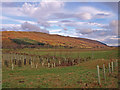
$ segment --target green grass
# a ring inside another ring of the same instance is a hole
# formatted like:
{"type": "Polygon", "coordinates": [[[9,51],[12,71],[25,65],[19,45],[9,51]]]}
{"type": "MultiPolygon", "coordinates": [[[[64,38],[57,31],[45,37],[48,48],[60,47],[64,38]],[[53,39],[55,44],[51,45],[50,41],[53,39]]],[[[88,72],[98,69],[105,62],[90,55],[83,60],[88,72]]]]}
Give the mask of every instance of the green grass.
{"type": "MultiPolygon", "coordinates": [[[[110,62],[110,58],[114,59],[119,57],[117,57],[117,55],[118,52],[115,50],[95,51],[80,51],[72,50],[74,51],[67,50],[59,51],[61,50],[56,50],[56,53],[54,49],[50,50],[44,49],[38,50],[40,49],[17,49],[19,50],[15,50],[15,52],[19,52],[26,53],[30,54],[43,55],[47,54],[60,56],[63,57],[78,57],[78,55],[81,57],[86,57],[91,56],[93,55],[94,59],[79,64],[74,66],[65,67],[60,67],[50,68],[39,66],[38,66],[37,70],[35,67],[31,68],[30,65],[28,65],[20,67],[15,66],[14,70],[11,70],[11,67],[8,67],[8,68],[4,66],[2,68],[2,83],[3,81],[2,87],[5,88],[102,88],[117,88],[118,86],[117,82],[118,82],[116,76],[117,78],[117,68],[113,68],[115,69],[113,73],[109,75],[108,70],[108,68],[106,72],[107,79],[106,84],[103,78],[103,72],[101,68],[100,71],[101,81],[101,85],[98,85],[97,72],[96,66],[99,65],[102,69],[102,66],[105,62],[106,67],[108,67],[108,63],[110,62]],[[92,54],[91,54],[92,52],[94,53],[92,54]],[[61,53],[63,54],[60,54],[61,53]],[[101,60],[102,59],[104,60],[101,60]]],[[[14,50],[12,51],[11,49],[12,53],[14,50]]]]}
{"type": "MultiPolygon", "coordinates": [[[[85,66],[83,65],[91,62],[92,65],[94,61],[90,61],[82,63],[76,66],[64,67],[49,68],[43,67],[39,67],[38,69],[34,68],[30,68],[29,66],[17,67],[12,71],[11,68],[9,68],[3,67],[3,85],[2,83],[3,88],[82,88],[86,87],[91,88],[100,88],[101,86],[97,84],[97,73],[96,66],[92,68],[89,67],[91,66],[85,66]],[[87,83],[87,87],[86,85],[87,83]]],[[[101,74],[101,79],[102,87],[106,88],[107,87],[117,87],[117,78],[114,78],[115,74],[117,77],[117,71],[113,71],[115,72],[109,76],[107,74],[107,83],[104,82],[102,74],[102,70],[100,70],[101,74]],[[110,85],[112,84],[113,86],[110,85]]]]}
{"type": "Polygon", "coordinates": [[[79,56],[79,57],[83,58],[87,57],[91,57],[95,59],[104,59],[102,58],[107,59],[114,58],[118,58],[118,50],[99,50],[95,51],[91,50],[92,51],[88,51],[84,50],[86,51],[82,50],[75,50],[74,49],[72,50],[73,49],[69,50],[62,49],[64,50],[57,49],[59,50],[55,49],[36,49],[32,48],[34,49],[19,49],[15,51],[18,52],[30,54],[41,55],[45,55],[49,54],[49,55],[53,56],[53,55],[61,57],[70,57],[75,58],[79,56]]]}

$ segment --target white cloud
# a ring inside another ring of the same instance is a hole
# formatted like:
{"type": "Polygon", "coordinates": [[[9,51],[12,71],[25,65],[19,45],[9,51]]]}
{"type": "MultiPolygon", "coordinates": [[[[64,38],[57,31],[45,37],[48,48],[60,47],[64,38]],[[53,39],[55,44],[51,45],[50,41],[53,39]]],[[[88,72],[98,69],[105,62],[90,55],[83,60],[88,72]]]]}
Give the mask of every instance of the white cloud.
{"type": "Polygon", "coordinates": [[[76,17],[82,20],[88,20],[92,19],[92,14],[87,12],[85,12],[81,13],[75,14],[75,18],[76,17]]]}
{"type": "MultiPolygon", "coordinates": [[[[109,27],[112,31],[113,34],[118,35],[118,21],[116,20],[112,20],[109,25],[109,27]]],[[[120,26],[119,27],[120,29],[120,26]]]]}
{"type": "Polygon", "coordinates": [[[7,17],[0,15],[0,20],[5,19],[7,19],[7,17]]]}
{"type": "Polygon", "coordinates": [[[7,27],[5,28],[10,27],[20,26],[20,24],[0,24],[0,26],[5,27],[3,28],[7,27]]]}
{"type": "Polygon", "coordinates": [[[58,1],[54,2],[47,2],[44,1],[40,2],[40,3],[38,7],[35,7],[35,5],[27,3],[24,4],[20,10],[25,14],[29,16],[37,19],[39,24],[40,25],[46,27],[50,27],[50,24],[47,22],[50,17],[51,19],[52,14],[59,12],[63,9],[64,3],[62,2],[56,2],[58,1]]]}
{"type": "Polygon", "coordinates": [[[41,29],[39,26],[31,24],[27,22],[26,22],[21,25],[21,26],[23,30],[34,31],[38,32],[49,33],[49,31],[44,29],[41,29]]]}
{"type": "Polygon", "coordinates": [[[23,8],[18,9],[21,11],[25,14],[27,15],[31,15],[34,14],[34,13],[37,9],[38,8],[34,6],[36,5],[32,4],[32,5],[28,3],[24,3],[22,7],[23,8]]]}
{"type": "MultiPolygon", "coordinates": [[[[0,16],[0,19],[3,20],[9,20],[20,23],[24,23],[25,21],[25,20],[16,19],[4,16],[0,16]]],[[[31,21],[26,21],[28,22],[32,24],[37,24],[37,22],[31,21]]]]}
{"type": "Polygon", "coordinates": [[[95,15],[94,18],[100,18],[98,19],[102,18],[105,18],[110,16],[112,15],[105,13],[107,14],[103,13],[99,13],[95,15]]]}
{"type": "Polygon", "coordinates": [[[6,12],[4,13],[8,15],[19,16],[25,16],[25,14],[23,14],[20,10],[19,12],[20,8],[21,7],[2,7],[2,12],[6,12]]]}
{"type": "Polygon", "coordinates": [[[111,37],[105,39],[103,42],[106,43],[111,46],[116,46],[120,45],[118,42],[119,39],[113,36],[109,36],[111,37]]]}
{"type": "Polygon", "coordinates": [[[58,21],[54,21],[56,20],[52,21],[53,20],[49,21],[46,22],[51,23],[53,24],[56,23],[60,22],[58,21]]]}
{"type": "Polygon", "coordinates": [[[84,29],[80,28],[82,29],[76,29],[77,34],[78,33],[85,34],[89,34],[93,32],[95,32],[90,28],[82,28],[84,29]]]}
{"type": "Polygon", "coordinates": [[[78,9],[78,12],[77,15],[79,15],[80,20],[82,17],[83,19],[89,20],[93,18],[106,18],[106,17],[112,17],[114,14],[112,12],[109,12],[109,11],[99,10],[100,9],[94,8],[94,7],[90,7],[90,6],[83,6],[78,9]],[[82,13],[84,13],[82,14],[82,13]],[[80,12],[80,13],[79,13],[80,12]],[[80,15],[79,14],[80,14],[80,15]]]}
{"type": "Polygon", "coordinates": [[[0,26],[2,26],[0,29],[0,30],[5,31],[17,31],[21,30],[21,25],[19,24],[1,24],[0,26]]]}
{"type": "Polygon", "coordinates": [[[25,22],[22,24],[0,24],[2,26],[1,30],[4,31],[34,31],[38,32],[49,33],[49,31],[44,29],[42,29],[38,26],[35,24],[33,24],[29,22],[25,22]]]}
{"type": "MultiPolygon", "coordinates": [[[[97,8],[85,6],[80,6],[80,7],[77,11],[77,13],[70,12],[65,10],[64,7],[65,3],[64,2],[60,2],[55,0],[54,2],[49,2],[41,1],[39,5],[37,6],[33,4],[28,3],[24,3],[22,7],[23,8],[18,8],[17,6],[15,10],[15,7],[12,12],[13,12],[17,13],[14,15],[18,14],[21,15],[22,12],[22,15],[26,15],[37,19],[38,20],[37,23],[41,26],[46,27],[44,28],[48,28],[54,24],[63,26],[63,30],[65,27],[65,31],[66,30],[65,26],[71,26],[79,29],[82,25],[82,29],[84,25],[85,27],[85,23],[87,27],[90,26],[94,25],[99,26],[103,24],[94,23],[80,22],[72,21],[68,22],[64,22],[60,23],[59,21],[54,20],[54,19],[58,18],[63,19],[71,18],[75,19],[73,18],[84,20],[89,20],[96,16],[97,14],[97,18],[99,16],[110,16],[108,15],[112,13],[111,12],[99,10],[97,8]],[[49,20],[50,19],[51,19],[53,20],[49,20]],[[18,12],[19,10],[19,13],[18,12]]],[[[25,22],[21,20],[14,20],[19,22],[21,23],[25,22]]],[[[8,12],[10,13],[10,8],[8,12]]],[[[6,8],[7,10],[9,9],[7,8],[6,8]]]]}
{"type": "Polygon", "coordinates": [[[83,12],[87,12],[93,14],[93,15],[100,14],[107,14],[107,15],[111,13],[107,11],[100,10],[97,8],[92,7],[88,6],[82,6],[84,7],[80,7],[79,10],[79,11],[83,12]]]}
{"type": "MultiPolygon", "coordinates": [[[[37,8],[34,4],[26,3],[24,4],[20,10],[25,14],[32,17],[37,19],[39,24],[40,25],[46,27],[50,27],[51,25],[51,24],[55,23],[53,24],[58,24],[58,22],[56,21],[47,21],[50,19],[54,19],[58,18],[61,19],[74,18],[84,20],[89,20],[95,17],[98,18],[104,18],[113,14],[111,12],[99,10],[93,7],[87,7],[89,6],[81,7],[77,10],[77,13],[73,13],[65,10],[64,7],[64,2],[57,2],[59,1],[51,2],[46,2],[42,1],[42,3],[41,1],[39,5],[37,8]]],[[[70,23],[67,24],[70,25],[70,23]]],[[[63,24],[62,22],[61,24],[63,24]]]]}
{"type": "Polygon", "coordinates": [[[50,33],[60,32],[62,30],[60,29],[56,29],[54,30],[50,30],[50,33]]]}
{"type": "Polygon", "coordinates": [[[120,38],[113,37],[109,38],[115,40],[120,40],[120,38]]]}
{"type": "Polygon", "coordinates": [[[102,27],[102,28],[107,27],[110,25],[108,24],[104,24],[92,22],[87,22],[86,24],[93,26],[102,27]]]}
{"type": "MultiPolygon", "coordinates": [[[[62,24],[63,24],[64,28],[65,26],[70,26],[70,27],[73,27],[77,29],[83,29],[83,30],[87,28],[92,28],[92,30],[94,30],[94,31],[98,31],[98,30],[106,30],[106,28],[103,27],[108,27],[109,26],[109,24],[101,24],[101,23],[95,23],[95,22],[76,22],[76,21],[68,21],[68,22],[63,22],[62,24]],[[98,29],[94,29],[94,28],[92,28],[93,27],[95,26],[98,27],[98,29]],[[101,28],[104,28],[104,29],[101,29],[101,28]],[[100,29],[99,29],[100,28],[100,29]]],[[[62,25],[61,25],[62,26],[62,25]]]]}

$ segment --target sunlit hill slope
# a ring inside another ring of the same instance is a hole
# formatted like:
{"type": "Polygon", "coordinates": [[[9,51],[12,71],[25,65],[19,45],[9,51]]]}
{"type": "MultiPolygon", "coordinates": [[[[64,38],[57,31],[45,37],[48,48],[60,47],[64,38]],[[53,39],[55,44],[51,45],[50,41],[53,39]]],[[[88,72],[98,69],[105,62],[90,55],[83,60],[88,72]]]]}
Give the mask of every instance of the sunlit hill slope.
{"type": "Polygon", "coordinates": [[[79,38],[67,37],[58,35],[54,35],[38,32],[30,32],[14,31],[2,31],[2,48],[17,48],[32,47],[32,48],[37,47],[49,47],[53,48],[51,47],[66,48],[107,48],[108,46],[106,44],[93,40],[83,38],[79,38]]]}

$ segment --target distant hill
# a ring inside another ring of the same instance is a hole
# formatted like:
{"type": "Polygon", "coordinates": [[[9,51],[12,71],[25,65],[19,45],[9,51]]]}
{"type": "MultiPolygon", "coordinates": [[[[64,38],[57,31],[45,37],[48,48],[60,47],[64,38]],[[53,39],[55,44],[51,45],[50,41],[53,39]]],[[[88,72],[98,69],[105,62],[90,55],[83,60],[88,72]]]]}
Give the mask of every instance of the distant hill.
{"type": "Polygon", "coordinates": [[[42,47],[52,47],[50,48],[54,47],[67,48],[106,48],[109,47],[105,44],[101,42],[93,40],[82,38],[67,37],[58,35],[54,35],[38,32],[30,32],[14,31],[2,31],[2,48],[17,48],[32,47],[30,48],[39,47],[37,48],[42,47]]]}

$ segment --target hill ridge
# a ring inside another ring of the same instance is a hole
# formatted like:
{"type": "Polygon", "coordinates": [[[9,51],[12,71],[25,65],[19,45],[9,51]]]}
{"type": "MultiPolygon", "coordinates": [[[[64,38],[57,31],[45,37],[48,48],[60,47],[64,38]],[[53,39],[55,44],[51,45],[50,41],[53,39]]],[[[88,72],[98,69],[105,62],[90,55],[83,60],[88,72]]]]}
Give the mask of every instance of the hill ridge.
{"type": "Polygon", "coordinates": [[[71,37],[58,35],[54,34],[50,34],[39,32],[29,32],[25,31],[27,32],[23,31],[2,31],[2,44],[3,44],[2,46],[3,48],[18,47],[16,48],[21,47],[32,47],[30,46],[39,47],[43,47],[48,46],[53,47],[57,47],[72,48],[105,48],[110,47],[105,44],[101,42],[94,40],[83,38],[71,37]],[[25,42],[24,38],[28,38],[26,40],[32,41],[40,43],[42,43],[45,45],[38,45],[34,44],[36,45],[32,44],[31,45],[27,44],[29,45],[24,44],[20,43],[22,44],[19,44],[13,41],[16,39],[22,42],[24,41],[24,43],[27,42],[29,41],[26,41],[25,42]]]}

